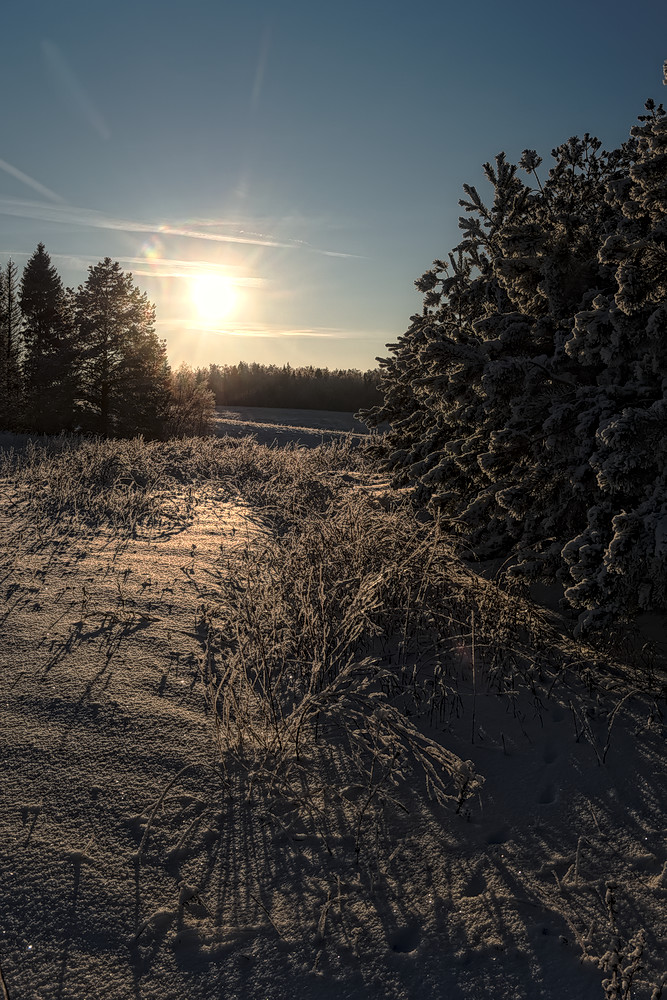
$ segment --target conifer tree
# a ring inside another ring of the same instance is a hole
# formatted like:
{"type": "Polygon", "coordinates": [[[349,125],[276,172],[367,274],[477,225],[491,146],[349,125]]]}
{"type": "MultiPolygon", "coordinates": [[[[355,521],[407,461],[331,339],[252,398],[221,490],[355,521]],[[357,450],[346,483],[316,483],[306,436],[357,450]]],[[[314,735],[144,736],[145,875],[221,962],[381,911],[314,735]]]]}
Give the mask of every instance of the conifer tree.
{"type": "Polygon", "coordinates": [[[608,184],[608,199],[618,211],[618,225],[601,248],[599,258],[611,274],[611,287],[595,295],[587,309],[577,314],[565,351],[582,365],[600,372],[587,406],[595,429],[587,458],[598,488],[584,528],[562,551],[573,582],[565,594],[575,606],[583,609],[582,622],[595,622],[605,610],[623,607],[638,611],[665,607],[667,591],[667,117],[662,106],[648,100],[641,124],[631,130],[637,147],[633,164],[608,184]]]}
{"type": "Polygon", "coordinates": [[[23,319],[23,333],[25,348],[23,363],[24,401],[24,418],[26,425],[40,432],[50,433],[71,428],[74,419],[75,379],[75,351],[72,294],[66,291],[43,243],[39,243],[37,249],[27,263],[21,279],[20,302],[23,319]]]}
{"type": "Polygon", "coordinates": [[[465,185],[463,240],[445,262],[439,261],[415,284],[424,294],[424,308],[381,364],[384,404],[362,415],[370,424],[390,423],[387,463],[398,483],[413,483],[418,500],[430,503],[479,555],[501,555],[509,560],[513,577],[563,581],[566,599],[581,612],[581,628],[619,613],[667,606],[667,158],[667,131],[663,110],[648,102],[648,113],[621,148],[606,153],[594,137],[572,138],[553,151],[554,163],[545,181],[539,176],[540,159],[534,151],[525,151],[520,163],[531,183],[524,183],[502,153],[484,169],[495,193],[487,207],[474,187],[465,185]]]}
{"type": "Polygon", "coordinates": [[[3,427],[12,428],[18,426],[18,413],[21,394],[21,377],[20,364],[22,323],[19,302],[18,274],[16,265],[11,258],[4,269],[0,270],[0,420],[3,427]]]}
{"type": "Polygon", "coordinates": [[[119,264],[108,258],[89,268],[88,280],[79,288],[76,298],[76,307],[79,347],[79,378],[81,394],[85,406],[82,421],[85,428],[106,436],[124,436],[143,434],[153,437],[160,435],[168,412],[169,398],[169,370],[164,342],[158,339],[154,330],[155,310],[145,295],[134,285],[131,274],[123,272],[119,264]]]}

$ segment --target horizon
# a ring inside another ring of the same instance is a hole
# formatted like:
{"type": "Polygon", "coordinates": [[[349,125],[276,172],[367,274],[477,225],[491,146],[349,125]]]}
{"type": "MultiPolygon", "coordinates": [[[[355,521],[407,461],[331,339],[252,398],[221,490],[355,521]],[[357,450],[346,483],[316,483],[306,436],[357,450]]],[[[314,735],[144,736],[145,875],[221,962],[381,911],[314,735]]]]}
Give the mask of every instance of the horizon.
{"type": "Polygon", "coordinates": [[[11,93],[0,163],[0,264],[12,256],[21,270],[41,240],[67,286],[83,284],[88,266],[107,256],[118,261],[157,307],[157,329],[173,366],[249,363],[369,370],[405,330],[422,303],[413,281],[457,244],[462,184],[478,184],[483,199],[489,196],[481,165],[503,149],[515,163],[525,148],[537,148],[548,171],[550,150],[573,134],[596,133],[608,150],[624,141],[649,96],[660,101],[667,9],[646,0],[638,4],[630,22],[620,4],[562,4],[557,22],[522,1],[508,11],[480,2],[473,30],[463,9],[433,11],[421,2],[408,13],[397,3],[313,10],[301,0],[290,0],[279,13],[261,1],[232,12],[200,2],[185,8],[177,2],[92,10],[78,0],[62,11],[43,3],[10,11],[0,46],[2,80],[11,93]]]}

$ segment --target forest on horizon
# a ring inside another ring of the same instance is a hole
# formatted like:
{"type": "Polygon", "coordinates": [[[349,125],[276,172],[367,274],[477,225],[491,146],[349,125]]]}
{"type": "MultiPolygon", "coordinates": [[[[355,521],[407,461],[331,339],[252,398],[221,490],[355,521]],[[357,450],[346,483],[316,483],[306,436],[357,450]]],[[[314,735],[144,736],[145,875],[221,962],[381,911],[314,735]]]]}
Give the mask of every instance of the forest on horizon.
{"type": "Polygon", "coordinates": [[[108,257],[89,269],[87,281],[75,291],[64,287],[44,245],[40,243],[20,276],[12,258],[0,272],[0,429],[48,434],[74,431],[122,438],[140,434],[152,438],[208,433],[214,405],[240,405],[353,411],[379,403],[378,371],[337,370],[310,366],[299,367],[241,363],[194,369],[184,365],[173,371],[167,358],[166,345],[155,333],[155,309],[122,267],[108,257]]]}

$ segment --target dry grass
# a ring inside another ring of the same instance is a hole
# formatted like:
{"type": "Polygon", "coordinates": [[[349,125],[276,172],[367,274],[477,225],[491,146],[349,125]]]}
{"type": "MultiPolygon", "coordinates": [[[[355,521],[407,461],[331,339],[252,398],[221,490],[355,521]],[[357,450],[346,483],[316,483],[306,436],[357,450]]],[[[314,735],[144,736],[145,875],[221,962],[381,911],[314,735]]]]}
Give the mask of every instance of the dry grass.
{"type": "Polygon", "coordinates": [[[327,480],[343,471],[368,469],[368,461],[363,450],[353,444],[352,439],[304,452],[294,448],[261,448],[252,438],[178,439],[164,443],[144,441],[140,438],[127,440],[80,439],[66,436],[34,439],[19,435],[0,435],[0,482],[4,487],[7,514],[22,520],[24,529],[44,536],[50,527],[62,533],[65,528],[76,533],[105,532],[121,537],[177,530],[191,522],[198,499],[197,490],[208,483],[215,486],[218,499],[242,499],[270,516],[295,516],[314,494],[328,496],[327,480]]]}
{"type": "MultiPolygon", "coordinates": [[[[482,699],[499,698],[516,728],[556,704],[572,718],[574,741],[591,744],[591,767],[605,766],[621,718],[633,705],[651,719],[662,717],[665,674],[652,658],[619,649],[599,651],[571,638],[563,622],[477,575],[460,559],[455,541],[421,516],[402,495],[383,490],[368,453],[347,443],[307,450],[264,448],[249,439],[214,439],[160,443],[57,440],[41,443],[18,440],[0,453],[0,486],[4,493],[8,564],[20,549],[56,547],[103,533],[117,542],[178,532],[192,521],[204,494],[214,503],[243,502],[266,528],[265,534],[222,546],[205,591],[198,592],[197,631],[201,645],[198,675],[213,734],[212,776],[206,796],[180,818],[173,855],[185,853],[207,821],[209,837],[227,838],[227,855],[239,859],[241,837],[256,856],[267,837],[303,846],[330,866],[330,891],[316,922],[322,940],[333,913],[343,926],[347,872],[386,872],[407,821],[425,811],[458,825],[475,816],[484,780],[449,736],[463,718],[471,744],[480,739],[477,712],[482,699]]],[[[216,920],[232,923],[242,895],[262,908],[263,881],[275,876],[267,853],[264,862],[245,866],[227,888],[216,920]]],[[[586,886],[580,837],[570,891],[594,913],[595,885],[586,886]]],[[[152,808],[139,851],[141,856],[154,816],[170,805],[163,795],[152,808]]],[[[622,945],[606,953],[598,941],[595,946],[610,970],[622,945]]],[[[628,935],[623,960],[629,964],[638,943],[628,935]]],[[[504,750],[504,734],[489,734],[504,750]]]]}
{"type": "Polygon", "coordinates": [[[352,846],[358,858],[367,833],[384,825],[387,810],[408,808],[400,796],[418,789],[441,805],[451,801],[456,808],[481,785],[467,765],[425,732],[405,711],[407,701],[414,703],[420,666],[432,657],[436,644],[432,616],[419,612],[431,634],[430,641],[406,611],[406,601],[417,596],[426,567],[434,561],[434,544],[415,531],[406,509],[389,514],[369,498],[359,497],[312,512],[272,541],[247,546],[227,558],[217,599],[206,608],[206,648],[201,667],[215,724],[218,750],[225,772],[245,775],[248,790],[268,798],[268,807],[323,838],[332,852],[330,837],[352,846]],[[411,688],[380,652],[400,642],[406,656],[414,656],[411,688]]]}

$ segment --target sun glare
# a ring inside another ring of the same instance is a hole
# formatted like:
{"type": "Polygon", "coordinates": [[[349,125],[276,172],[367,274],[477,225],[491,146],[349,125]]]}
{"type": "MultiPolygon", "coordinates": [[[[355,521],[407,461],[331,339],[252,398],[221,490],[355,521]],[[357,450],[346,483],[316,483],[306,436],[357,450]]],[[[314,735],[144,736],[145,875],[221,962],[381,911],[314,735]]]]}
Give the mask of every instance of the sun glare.
{"type": "Polygon", "coordinates": [[[209,322],[215,322],[227,318],[234,310],[238,302],[238,290],[231,278],[224,275],[208,273],[199,275],[191,279],[190,291],[192,300],[200,319],[209,322]]]}

